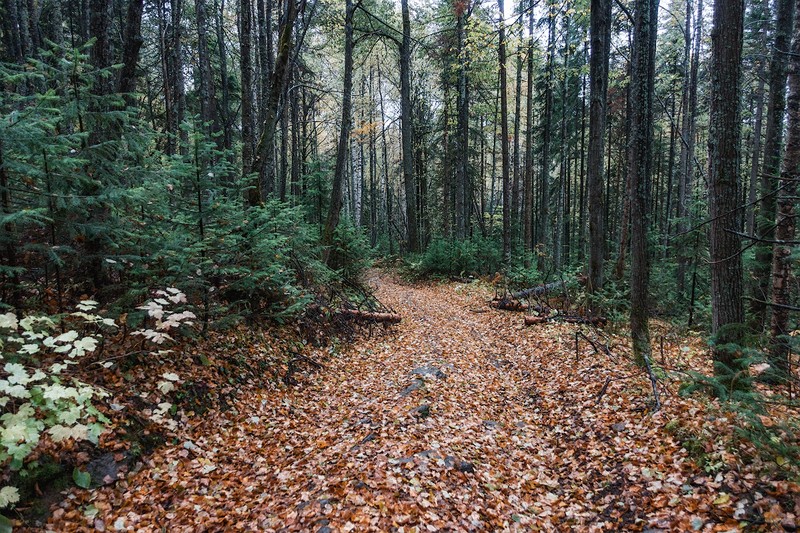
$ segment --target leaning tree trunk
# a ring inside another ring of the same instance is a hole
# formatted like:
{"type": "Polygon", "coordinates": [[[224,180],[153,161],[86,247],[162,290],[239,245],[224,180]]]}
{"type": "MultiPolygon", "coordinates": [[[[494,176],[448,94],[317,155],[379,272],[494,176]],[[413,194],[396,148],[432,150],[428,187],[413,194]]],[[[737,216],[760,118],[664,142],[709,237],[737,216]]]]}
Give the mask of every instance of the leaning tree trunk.
{"type": "Polygon", "coordinates": [[[323,256],[325,263],[330,264],[333,257],[331,253],[334,240],[334,233],[338,225],[343,204],[343,187],[346,169],[348,150],[348,144],[351,128],[353,69],[353,22],[354,8],[352,0],[346,0],[345,28],[344,67],[341,126],[337,148],[337,155],[329,209],[322,236],[323,256]]]}
{"type": "MultiPolygon", "coordinates": [[[[258,142],[256,146],[250,172],[258,178],[254,186],[259,195],[252,195],[251,200],[259,201],[264,199],[269,194],[273,192],[272,172],[275,160],[275,152],[274,145],[278,123],[278,111],[281,97],[284,93],[291,75],[289,64],[292,48],[292,34],[295,21],[305,8],[305,0],[290,0],[287,4],[287,10],[282,20],[279,39],[277,56],[271,78],[267,101],[262,103],[264,107],[264,120],[258,142]]],[[[348,73],[350,78],[352,86],[352,73],[348,73]]]]}
{"type": "MultiPolygon", "coordinates": [[[[781,191],[778,198],[775,239],[773,247],[772,280],[772,305],[770,359],[772,365],[784,375],[789,369],[788,353],[790,349],[787,337],[789,330],[789,320],[790,286],[792,271],[792,248],[790,244],[795,239],[796,227],[796,218],[795,205],[797,189],[797,181],[800,176],[800,20],[795,25],[790,69],[788,78],[787,125],[787,140],[781,175],[781,191]]],[[[800,0],[798,4],[796,9],[800,9],[800,0]]]]}
{"type": "Polygon", "coordinates": [[[591,0],[590,38],[591,44],[590,69],[590,120],[589,147],[587,167],[590,253],[588,275],[588,291],[594,293],[603,287],[603,267],[605,247],[603,196],[603,163],[606,117],[607,108],[606,101],[607,96],[611,27],[611,0],[591,0]]]}
{"type": "Polygon", "coordinates": [[[743,274],[739,234],[741,211],[739,207],[739,173],[741,116],[739,106],[744,4],[743,0],[715,2],[712,42],[710,98],[709,151],[709,213],[711,222],[709,236],[711,271],[712,333],[715,337],[714,358],[718,374],[729,387],[735,387],[738,368],[737,351],[729,346],[741,342],[741,325],[744,321],[743,290],[743,274]]]}

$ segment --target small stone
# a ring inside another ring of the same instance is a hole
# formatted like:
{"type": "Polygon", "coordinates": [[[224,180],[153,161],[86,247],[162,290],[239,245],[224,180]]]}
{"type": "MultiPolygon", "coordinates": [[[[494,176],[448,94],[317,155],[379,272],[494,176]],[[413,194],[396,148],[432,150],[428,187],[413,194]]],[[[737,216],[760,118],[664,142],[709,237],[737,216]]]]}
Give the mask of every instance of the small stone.
{"type": "Polygon", "coordinates": [[[614,430],[619,432],[624,431],[626,427],[626,423],[624,422],[620,422],[622,423],[616,423],[611,426],[614,430]]]}
{"type": "Polygon", "coordinates": [[[424,379],[416,379],[407,387],[401,392],[401,396],[405,397],[415,391],[424,388],[424,379]]]}
{"type": "Polygon", "coordinates": [[[483,423],[484,427],[490,429],[494,429],[498,427],[498,423],[496,421],[488,420],[484,420],[483,423]]]}
{"type": "Polygon", "coordinates": [[[446,374],[439,369],[431,365],[425,365],[416,368],[411,371],[411,375],[417,375],[425,377],[434,377],[440,379],[446,379],[446,374]]]}
{"type": "Polygon", "coordinates": [[[474,465],[471,462],[462,460],[458,462],[457,467],[458,470],[465,473],[474,473],[475,471],[474,465]]]}

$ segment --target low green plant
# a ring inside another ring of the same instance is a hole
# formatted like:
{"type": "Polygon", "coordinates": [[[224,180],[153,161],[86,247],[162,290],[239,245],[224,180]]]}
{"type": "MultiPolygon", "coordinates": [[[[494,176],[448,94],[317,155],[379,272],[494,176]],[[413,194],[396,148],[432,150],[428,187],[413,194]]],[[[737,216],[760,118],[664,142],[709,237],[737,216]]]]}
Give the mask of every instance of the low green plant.
{"type": "MultiPolygon", "coordinates": [[[[0,356],[5,363],[0,380],[0,404],[5,412],[0,418],[0,462],[14,470],[25,469],[25,460],[33,451],[45,432],[56,442],[67,440],[87,440],[96,444],[108,420],[96,409],[92,401],[106,396],[103,391],[68,376],[66,371],[87,355],[95,351],[102,340],[104,330],[115,327],[114,320],[92,313],[97,304],[89,299],[79,302],[76,312],[60,317],[30,315],[20,319],[11,311],[0,316],[0,356]]],[[[12,485],[0,488],[0,508],[15,504],[19,498],[18,489],[12,485]]]]}

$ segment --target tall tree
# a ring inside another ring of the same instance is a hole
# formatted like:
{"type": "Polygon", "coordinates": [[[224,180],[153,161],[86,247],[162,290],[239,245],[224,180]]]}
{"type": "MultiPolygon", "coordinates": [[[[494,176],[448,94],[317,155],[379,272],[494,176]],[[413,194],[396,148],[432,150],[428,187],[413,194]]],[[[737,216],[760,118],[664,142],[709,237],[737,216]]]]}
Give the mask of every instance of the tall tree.
{"type": "Polygon", "coordinates": [[[777,0],[775,35],[770,64],[769,83],[769,94],[765,135],[759,213],[756,220],[757,236],[767,242],[756,245],[756,259],[753,271],[755,282],[750,308],[755,329],[761,331],[767,316],[767,307],[763,302],[767,301],[770,293],[771,245],[767,243],[774,239],[774,227],[776,211],[776,192],[780,169],[783,138],[787,69],[786,52],[789,48],[795,11],[794,0],[777,0]]]}
{"type": "Polygon", "coordinates": [[[590,18],[590,39],[591,45],[590,68],[590,107],[589,130],[589,148],[587,166],[587,176],[589,219],[589,241],[590,253],[588,275],[588,289],[592,294],[603,287],[603,267],[606,237],[603,216],[604,212],[603,201],[603,164],[606,118],[609,56],[610,50],[612,0],[592,0],[590,18]]]}
{"type": "MultiPolygon", "coordinates": [[[[140,49],[144,41],[141,32],[141,25],[144,0],[129,0],[124,35],[122,59],[122,66],[119,79],[118,88],[118,92],[123,93],[133,93],[136,89],[136,72],[140,49]]],[[[55,10],[60,11],[57,5],[55,10]]]]}
{"type": "Polygon", "coordinates": [[[466,43],[467,27],[467,20],[470,8],[468,0],[453,0],[453,6],[456,17],[456,28],[459,63],[458,78],[457,107],[457,125],[458,147],[455,180],[455,235],[457,239],[464,239],[467,235],[468,214],[470,209],[468,196],[469,186],[469,89],[467,68],[468,58],[466,43]]]}
{"type": "MultiPolygon", "coordinates": [[[[533,162],[534,145],[533,134],[534,125],[533,114],[534,59],[534,16],[533,12],[534,0],[530,0],[528,7],[528,22],[527,67],[526,120],[525,160],[524,185],[523,222],[523,233],[524,249],[529,252],[533,246],[533,183],[534,179],[533,162]]],[[[526,266],[529,261],[526,254],[526,266]]]]}
{"type": "MultiPolygon", "coordinates": [[[[796,229],[796,213],[795,206],[797,190],[797,180],[800,175],[800,21],[795,21],[794,35],[790,68],[788,76],[787,118],[787,143],[781,173],[780,192],[778,196],[775,241],[773,246],[772,283],[772,294],[771,341],[770,358],[771,364],[785,375],[790,370],[788,357],[790,353],[790,348],[787,338],[789,331],[790,278],[792,274],[792,249],[790,245],[795,239],[796,229]]],[[[800,9],[800,0],[796,5],[796,9],[800,9]]]]}
{"type": "Polygon", "coordinates": [[[511,258],[511,221],[512,211],[510,174],[509,143],[508,112],[507,81],[506,54],[506,40],[504,14],[504,0],[498,0],[499,12],[499,42],[498,47],[499,69],[499,80],[501,128],[502,176],[503,198],[503,260],[508,264],[511,258]]]}
{"type": "MultiPolygon", "coordinates": [[[[256,176],[255,192],[250,199],[250,203],[261,201],[269,194],[273,192],[272,174],[276,151],[274,147],[279,118],[279,107],[282,97],[286,91],[291,74],[290,62],[293,46],[292,36],[296,20],[305,11],[306,0],[287,0],[286,5],[286,11],[281,21],[277,55],[269,86],[268,98],[262,104],[264,112],[264,118],[252,161],[247,173],[256,176]]],[[[249,94],[251,98],[254,91],[251,72],[250,77],[251,89],[249,94]]],[[[252,22],[249,29],[252,33],[252,22]]],[[[350,83],[352,87],[352,72],[350,83]]]]}
{"type": "Polygon", "coordinates": [[[334,257],[331,253],[334,240],[334,233],[338,225],[343,204],[343,189],[347,164],[348,143],[350,135],[352,120],[353,50],[353,23],[355,7],[352,0],[346,0],[345,8],[344,33],[344,69],[341,120],[337,149],[337,153],[332,188],[330,205],[322,235],[323,259],[329,265],[334,257]]]}
{"type": "Polygon", "coordinates": [[[401,108],[401,120],[403,179],[406,201],[406,209],[408,244],[409,251],[414,252],[418,251],[420,245],[418,231],[416,187],[414,180],[413,125],[411,94],[411,46],[410,23],[408,0],[402,0],[401,4],[402,14],[402,39],[400,47],[401,108]]]}
{"type": "MultiPolygon", "coordinates": [[[[242,156],[243,178],[246,182],[253,171],[254,125],[253,80],[252,53],[252,8],[250,0],[240,0],[240,30],[239,34],[240,50],[242,139],[242,156]]],[[[253,206],[258,205],[261,199],[260,188],[257,178],[255,183],[251,183],[247,195],[248,205],[253,206]]]]}
{"type": "MultiPolygon", "coordinates": [[[[682,139],[679,163],[680,173],[678,187],[678,196],[677,213],[680,220],[677,226],[679,234],[685,233],[689,226],[688,219],[691,215],[690,206],[693,184],[695,149],[695,138],[697,107],[697,89],[700,58],[700,49],[702,38],[703,0],[699,0],[696,17],[693,43],[694,47],[689,64],[689,71],[684,83],[685,106],[682,123],[682,139]]],[[[689,255],[682,247],[678,252],[677,287],[679,293],[684,293],[687,266],[689,262],[689,255]]],[[[691,40],[690,25],[692,11],[691,6],[692,0],[687,0],[685,28],[686,51],[691,40]]]]}
{"type": "Polygon", "coordinates": [[[545,86],[544,118],[541,125],[542,131],[541,171],[540,184],[537,246],[541,249],[538,250],[537,269],[540,273],[545,271],[545,252],[551,240],[550,235],[550,172],[551,163],[550,159],[552,119],[553,115],[553,89],[554,77],[556,13],[551,1],[548,1],[547,10],[548,26],[547,64],[545,86]]]}
{"type": "Polygon", "coordinates": [[[715,337],[714,360],[719,363],[716,367],[721,376],[730,378],[738,366],[736,351],[729,347],[730,343],[737,344],[741,341],[741,325],[744,321],[742,260],[740,250],[740,238],[737,233],[740,223],[739,169],[741,128],[739,99],[740,93],[744,6],[744,0],[731,0],[727,2],[715,2],[712,29],[709,142],[709,213],[711,222],[709,236],[711,273],[712,333],[715,337]]]}
{"type": "Polygon", "coordinates": [[[628,171],[631,194],[630,202],[631,228],[631,306],[630,315],[632,341],[635,360],[643,364],[650,355],[649,320],[649,283],[650,271],[647,238],[649,223],[650,186],[652,166],[653,89],[658,0],[635,0],[633,46],[631,64],[630,96],[631,106],[629,151],[628,156],[628,171]]]}

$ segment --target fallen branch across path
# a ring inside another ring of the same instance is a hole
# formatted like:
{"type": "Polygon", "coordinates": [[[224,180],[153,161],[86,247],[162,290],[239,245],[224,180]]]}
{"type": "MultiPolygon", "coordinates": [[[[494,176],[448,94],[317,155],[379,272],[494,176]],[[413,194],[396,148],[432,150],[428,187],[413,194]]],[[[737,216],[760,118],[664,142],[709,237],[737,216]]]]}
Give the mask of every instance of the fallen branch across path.
{"type": "Polygon", "coordinates": [[[341,315],[354,320],[366,322],[392,324],[397,324],[401,322],[401,317],[398,313],[390,312],[374,312],[351,309],[342,309],[337,312],[341,315]]]}
{"type": "Polygon", "coordinates": [[[524,322],[526,326],[541,324],[551,321],[556,321],[579,324],[588,324],[600,327],[604,327],[608,320],[604,317],[593,317],[569,315],[558,315],[546,316],[540,316],[530,315],[525,317],[524,322]]]}

